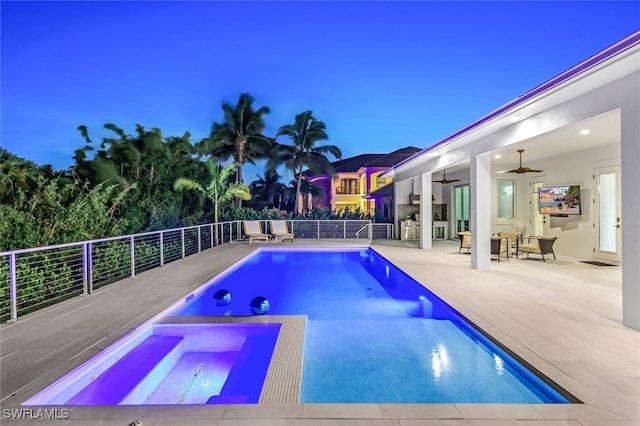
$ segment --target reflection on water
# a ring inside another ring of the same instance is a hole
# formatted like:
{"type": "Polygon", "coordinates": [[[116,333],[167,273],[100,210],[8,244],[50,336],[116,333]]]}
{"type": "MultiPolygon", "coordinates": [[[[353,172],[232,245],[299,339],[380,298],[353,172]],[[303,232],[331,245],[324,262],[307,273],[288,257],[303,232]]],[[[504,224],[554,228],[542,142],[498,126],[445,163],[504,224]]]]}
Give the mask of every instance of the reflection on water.
{"type": "Polygon", "coordinates": [[[504,364],[502,359],[496,354],[493,355],[493,356],[495,367],[495,369],[498,375],[503,375],[504,373],[504,364]]]}
{"type": "Polygon", "coordinates": [[[447,373],[450,368],[450,364],[448,354],[446,349],[443,345],[439,345],[437,349],[432,348],[431,353],[431,366],[433,374],[435,384],[439,383],[441,376],[443,372],[447,373]]]}

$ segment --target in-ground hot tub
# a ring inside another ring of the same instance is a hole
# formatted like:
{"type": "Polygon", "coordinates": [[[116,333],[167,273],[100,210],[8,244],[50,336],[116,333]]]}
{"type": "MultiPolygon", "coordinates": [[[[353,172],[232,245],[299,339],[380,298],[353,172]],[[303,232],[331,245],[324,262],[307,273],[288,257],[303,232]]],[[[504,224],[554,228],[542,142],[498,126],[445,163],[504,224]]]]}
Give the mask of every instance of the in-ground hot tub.
{"type": "Polygon", "coordinates": [[[280,323],[213,324],[192,324],[154,324],[146,328],[143,332],[73,371],[26,402],[25,405],[160,405],[252,403],[258,402],[280,329],[280,323]]]}

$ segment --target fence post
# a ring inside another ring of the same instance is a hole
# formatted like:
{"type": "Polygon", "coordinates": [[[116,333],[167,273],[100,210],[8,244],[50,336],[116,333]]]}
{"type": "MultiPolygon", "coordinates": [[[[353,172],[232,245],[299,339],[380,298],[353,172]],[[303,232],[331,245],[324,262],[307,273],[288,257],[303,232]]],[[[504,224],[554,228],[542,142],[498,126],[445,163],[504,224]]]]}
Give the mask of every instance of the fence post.
{"type": "Polygon", "coordinates": [[[211,248],[215,247],[214,246],[214,226],[212,223],[210,226],[210,232],[211,248]]]}
{"type": "Polygon", "coordinates": [[[159,249],[160,261],[160,265],[161,267],[164,266],[164,246],[163,231],[160,231],[159,238],[159,249]]]}
{"type": "Polygon", "coordinates": [[[11,310],[11,322],[17,322],[17,286],[15,258],[15,253],[9,253],[9,274],[10,288],[11,310]]]}
{"type": "Polygon", "coordinates": [[[320,220],[318,220],[317,223],[317,239],[320,239],[320,220]]]}
{"type": "Polygon", "coordinates": [[[131,235],[130,240],[130,246],[131,266],[131,278],[135,277],[135,237],[131,235]]]}
{"type": "Polygon", "coordinates": [[[92,254],[92,243],[87,243],[87,253],[88,275],[88,293],[91,294],[93,293],[93,283],[92,254]]]}
{"type": "Polygon", "coordinates": [[[181,237],[182,255],[183,260],[185,257],[185,230],[183,227],[181,230],[181,237]]]}
{"type": "Polygon", "coordinates": [[[369,219],[368,224],[368,232],[369,240],[372,240],[373,232],[373,226],[371,221],[369,219]]]}
{"type": "Polygon", "coordinates": [[[345,219],[343,222],[343,239],[347,240],[346,239],[346,225],[347,221],[345,219]]]}
{"type": "Polygon", "coordinates": [[[197,228],[198,246],[198,253],[202,252],[201,251],[201,230],[199,225],[197,228]]]}
{"type": "Polygon", "coordinates": [[[83,291],[82,295],[84,296],[88,295],[88,272],[87,249],[87,243],[83,243],[82,246],[82,253],[83,287],[83,291]]]}

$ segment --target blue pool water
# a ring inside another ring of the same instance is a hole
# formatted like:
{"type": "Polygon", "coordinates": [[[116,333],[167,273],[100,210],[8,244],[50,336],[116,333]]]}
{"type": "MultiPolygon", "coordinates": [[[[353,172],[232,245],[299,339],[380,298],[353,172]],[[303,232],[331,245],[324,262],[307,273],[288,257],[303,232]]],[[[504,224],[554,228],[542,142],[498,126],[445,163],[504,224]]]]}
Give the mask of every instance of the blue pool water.
{"type": "Polygon", "coordinates": [[[187,298],[187,303],[174,314],[179,316],[210,315],[252,315],[251,300],[258,296],[268,298],[270,308],[267,314],[280,315],[307,315],[301,402],[434,403],[569,403],[568,399],[517,361],[466,321],[452,308],[371,249],[338,251],[282,250],[263,250],[195,296],[187,298]],[[220,289],[228,289],[232,296],[229,305],[219,306],[212,296],[220,289]]]}

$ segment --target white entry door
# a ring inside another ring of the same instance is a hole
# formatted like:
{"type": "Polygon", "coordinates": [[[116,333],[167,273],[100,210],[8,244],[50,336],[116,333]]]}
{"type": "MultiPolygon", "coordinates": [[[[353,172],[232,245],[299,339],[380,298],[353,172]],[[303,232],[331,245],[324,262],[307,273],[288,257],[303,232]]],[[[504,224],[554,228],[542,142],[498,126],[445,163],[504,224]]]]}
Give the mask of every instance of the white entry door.
{"type": "Polygon", "coordinates": [[[620,166],[612,166],[604,168],[598,168],[594,170],[594,186],[595,190],[594,199],[594,216],[595,220],[594,225],[594,258],[614,262],[621,262],[621,229],[622,225],[621,208],[620,166]]]}

